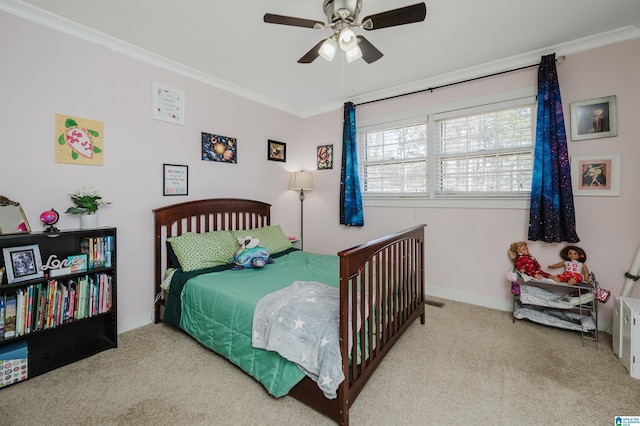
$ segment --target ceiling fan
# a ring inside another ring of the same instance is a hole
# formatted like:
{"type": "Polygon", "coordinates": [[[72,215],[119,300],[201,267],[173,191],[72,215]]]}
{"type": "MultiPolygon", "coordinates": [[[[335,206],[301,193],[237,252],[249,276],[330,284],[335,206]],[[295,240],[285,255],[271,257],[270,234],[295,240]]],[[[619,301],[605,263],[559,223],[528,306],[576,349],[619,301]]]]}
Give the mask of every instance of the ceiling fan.
{"type": "Polygon", "coordinates": [[[305,64],[310,63],[320,56],[329,61],[333,59],[338,46],[344,51],[348,62],[361,58],[370,64],[381,58],[384,55],[363,36],[354,34],[353,28],[361,28],[365,30],[374,30],[424,21],[426,16],[426,3],[420,3],[367,16],[360,23],[356,22],[362,7],[362,0],[324,0],[323,7],[328,23],[313,20],[266,13],[263,22],[268,23],[316,29],[332,28],[333,33],[329,38],[322,40],[296,62],[305,64]]]}

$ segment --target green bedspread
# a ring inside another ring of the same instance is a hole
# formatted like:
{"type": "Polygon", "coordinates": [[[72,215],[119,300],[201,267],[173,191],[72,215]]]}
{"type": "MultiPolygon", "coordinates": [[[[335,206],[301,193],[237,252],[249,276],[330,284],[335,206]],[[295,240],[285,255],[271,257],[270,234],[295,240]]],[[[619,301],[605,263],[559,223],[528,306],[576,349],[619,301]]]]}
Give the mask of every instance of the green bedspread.
{"type": "Polygon", "coordinates": [[[262,383],[269,393],[276,397],[283,396],[305,376],[295,363],[286,360],[276,353],[252,347],[252,325],[254,309],[259,300],[267,294],[284,288],[296,281],[318,281],[338,288],[339,280],[339,265],[337,256],[322,255],[299,251],[294,251],[275,259],[275,263],[260,269],[222,270],[200,274],[176,274],[171,282],[170,296],[163,320],[178,325],[202,344],[227,358],[262,383]],[[168,303],[172,298],[177,301],[176,293],[180,296],[181,305],[168,303]]]}

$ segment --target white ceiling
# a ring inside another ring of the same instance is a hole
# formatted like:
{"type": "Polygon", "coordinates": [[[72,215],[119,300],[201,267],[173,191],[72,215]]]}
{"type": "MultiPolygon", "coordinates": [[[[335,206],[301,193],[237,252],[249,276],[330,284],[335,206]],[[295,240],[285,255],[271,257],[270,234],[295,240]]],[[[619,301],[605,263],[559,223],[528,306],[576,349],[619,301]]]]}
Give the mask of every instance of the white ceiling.
{"type": "MultiPolygon", "coordinates": [[[[347,100],[360,102],[431,87],[510,68],[538,63],[542,55],[553,53],[569,57],[571,53],[627,39],[640,37],[640,0],[426,0],[427,16],[424,22],[372,31],[356,30],[384,53],[384,57],[371,65],[361,60],[348,64],[338,54],[332,63],[319,58],[309,65],[297,64],[297,60],[319,41],[332,33],[329,29],[319,30],[263,23],[263,14],[268,13],[325,21],[321,0],[0,0],[0,9],[139,58],[302,117],[337,109],[347,100]]],[[[360,17],[413,4],[419,0],[364,0],[360,17]]]]}

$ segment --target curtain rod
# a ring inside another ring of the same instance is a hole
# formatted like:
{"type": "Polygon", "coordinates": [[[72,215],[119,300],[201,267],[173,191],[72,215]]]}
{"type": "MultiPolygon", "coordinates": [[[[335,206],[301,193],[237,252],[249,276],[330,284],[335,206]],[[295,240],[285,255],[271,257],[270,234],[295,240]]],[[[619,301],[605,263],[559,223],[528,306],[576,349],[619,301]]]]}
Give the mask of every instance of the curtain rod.
{"type": "MultiPolygon", "coordinates": [[[[432,92],[435,90],[447,87],[470,82],[474,81],[499,75],[505,74],[530,68],[537,66],[539,66],[539,63],[535,64],[529,65],[493,73],[477,77],[441,85],[406,93],[387,97],[355,104],[357,106],[388,100],[406,96],[426,92],[432,92]]],[[[567,58],[563,55],[560,55],[555,61],[561,64],[567,58]]]]}

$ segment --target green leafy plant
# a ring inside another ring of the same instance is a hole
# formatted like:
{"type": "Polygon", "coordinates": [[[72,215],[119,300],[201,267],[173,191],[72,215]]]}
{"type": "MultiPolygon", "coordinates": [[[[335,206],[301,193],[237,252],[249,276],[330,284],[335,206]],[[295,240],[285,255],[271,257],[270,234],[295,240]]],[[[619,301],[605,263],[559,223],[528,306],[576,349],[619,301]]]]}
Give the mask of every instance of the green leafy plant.
{"type": "Polygon", "coordinates": [[[65,213],[76,214],[80,215],[83,214],[94,214],[100,206],[110,204],[110,202],[105,201],[99,193],[93,189],[83,188],[74,194],[70,194],[71,199],[75,205],[67,209],[65,213]]]}

